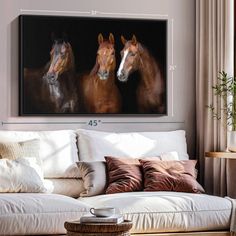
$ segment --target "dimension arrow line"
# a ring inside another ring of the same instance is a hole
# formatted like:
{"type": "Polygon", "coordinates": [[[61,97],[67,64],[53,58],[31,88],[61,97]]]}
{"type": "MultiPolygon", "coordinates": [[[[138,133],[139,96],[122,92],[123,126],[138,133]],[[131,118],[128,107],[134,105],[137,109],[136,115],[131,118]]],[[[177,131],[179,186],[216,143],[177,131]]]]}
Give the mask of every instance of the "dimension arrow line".
{"type": "Polygon", "coordinates": [[[62,13],[71,14],[91,14],[91,12],[89,11],[72,11],[58,10],[54,10],[38,9],[20,9],[20,12],[30,13],[34,12],[35,13],[55,13],[64,14],[62,13]]]}
{"type": "Polygon", "coordinates": [[[102,122],[102,124],[140,124],[138,123],[142,124],[146,124],[159,123],[186,123],[183,121],[179,121],[181,122],[177,121],[176,122],[174,121],[169,121],[171,122],[165,121],[149,121],[151,122],[147,121],[139,121],[141,122],[137,121],[132,121],[128,122],[130,121],[118,122],[120,121],[116,122],[117,121],[113,122],[102,122]]]}
{"type": "Polygon", "coordinates": [[[1,121],[2,125],[14,124],[12,125],[23,124],[31,124],[29,125],[33,124],[31,125],[38,124],[87,124],[87,122],[2,122],[1,121]]]}

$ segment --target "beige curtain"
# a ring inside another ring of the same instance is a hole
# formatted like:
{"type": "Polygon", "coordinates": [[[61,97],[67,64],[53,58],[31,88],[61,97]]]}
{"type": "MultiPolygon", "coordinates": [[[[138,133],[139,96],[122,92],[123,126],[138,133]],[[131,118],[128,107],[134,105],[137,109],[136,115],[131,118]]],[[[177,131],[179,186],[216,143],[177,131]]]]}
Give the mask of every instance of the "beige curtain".
{"type": "Polygon", "coordinates": [[[223,196],[227,194],[227,174],[226,161],[222,159],[218,159],[214,160],[209,158],[204,158],[204,151],[225,151],[227,144],[227,132],[224,118],[220,121],[213,119],[210,110],[206,108],[206,106],[212,104],[219,110],[222,102],[215,97],[211,87],[217,83],[218,72],[223,70],[232,76],[233,74],[233,0],[196,0],[196,99],[197,143],[197,149],[200,165],[201,183],[203,183],[207,193],[223,196]]]}

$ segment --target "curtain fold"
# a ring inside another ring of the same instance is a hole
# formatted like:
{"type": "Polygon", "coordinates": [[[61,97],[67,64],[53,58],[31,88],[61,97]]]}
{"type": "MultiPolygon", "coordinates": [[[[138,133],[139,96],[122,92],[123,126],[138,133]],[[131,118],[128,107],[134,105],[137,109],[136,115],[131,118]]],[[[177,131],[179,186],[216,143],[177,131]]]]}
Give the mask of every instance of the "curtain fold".
{"type": "Polygon", "coordinates": [[[222,159],[205,158],[204,153],[207,151],[225,151],[227,144],[227,138],[226,117],[221,113],[222,119],[220,120],[213,119],[211,112],[206,106],[212,104],[220,112],[223,104],[222,100],[215,96],[212,90],[212,86],[216,84],[219,71],[226,71],[231,77],[233,74],[233,0],[196,0],[196,100],[197,150],[197,154],[199,158],[200,166],[200,181],[203,183],[207,193],[217,195],[223,196],[227,194],[227,174],[226,161],[222,159]]]}

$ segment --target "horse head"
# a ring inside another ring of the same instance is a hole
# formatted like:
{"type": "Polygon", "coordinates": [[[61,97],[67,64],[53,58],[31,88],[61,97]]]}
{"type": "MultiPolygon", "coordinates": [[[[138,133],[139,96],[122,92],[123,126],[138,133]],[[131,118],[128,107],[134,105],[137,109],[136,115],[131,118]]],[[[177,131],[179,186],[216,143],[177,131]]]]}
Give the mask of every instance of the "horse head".
{"type": "Polygon", "coordinates": [[[140,63],[140,57],[143,50],[142,46],[141,45],[137,40],[135,35],[134,34],[131,40],[127,40],[123,37],[125,36],[121,36],[121,40],[124,46],[124,47],[121,52],[121,62],[118,69],[117,74],[119,81],[125,82],[127,81],[130,74],[135,71],[138,70],[140,63]]]}
{"type": "Polygon", "coordinates": [[[59,76],[65,72],[71,69],[73,69],[74,65],[74,58],[72,49],[70,43],[65,39],[55,39],[52,48],[50,52],[50,57],[49,68],[43,78],[47,80],[50,84],[55,84],[59,76]]]}
{"type": "Polygon", "coordinates": [[[115,43],[113,34],[111,32],[108,40],[104,40],[103,35],[100,33],[98,36],[98,41],[99,47],[97,52],[96,65],[97,65],[96,72],[100,80],[107,80],[111,72],[115,70],[116,62],[115,58],[115,54],[114,43],[115,43]]]}

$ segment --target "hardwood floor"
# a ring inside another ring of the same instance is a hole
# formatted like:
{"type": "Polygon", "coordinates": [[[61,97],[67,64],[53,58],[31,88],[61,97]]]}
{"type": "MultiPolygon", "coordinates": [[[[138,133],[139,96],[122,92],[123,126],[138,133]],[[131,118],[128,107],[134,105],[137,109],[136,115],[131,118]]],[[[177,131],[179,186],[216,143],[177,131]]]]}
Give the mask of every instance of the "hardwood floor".
{"type": "MultiPolygon", "coordinates": [[[[162,233],[146,234],[131,234],[131,236],[182,236],[180,235],[187,236],[231,236],[232,234],[228,231],[209,231],[207,232],[187,232],[171,233],[162,233]]],[[[53,236],[67,236],[65,235],[50,235],[53,236]]],[[[43,235],[46,236],[48,235],[43,235]]]]}
{"type": "Polygon", "coordinates": [[[172,233],[163,233],[147,234],[133,234],[130,236],[182,236],[180,235],[187,236],[229,236],[231,235],[229,231],[210,231],[208,232],[188,232],[184,233],[186,232],[172,233]]]}

